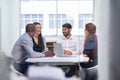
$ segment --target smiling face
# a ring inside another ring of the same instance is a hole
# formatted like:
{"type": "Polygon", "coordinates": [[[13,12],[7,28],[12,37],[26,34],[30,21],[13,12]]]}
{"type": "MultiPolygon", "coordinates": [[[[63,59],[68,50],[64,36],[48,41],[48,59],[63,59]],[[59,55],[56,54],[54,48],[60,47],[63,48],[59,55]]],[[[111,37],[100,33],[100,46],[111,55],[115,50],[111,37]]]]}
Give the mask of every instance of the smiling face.
{"type": "Polygon", "coordinates": [[[70,34],[71,30],[71,29],[64,27],[63,26],[62,31],[63,35],[66,37],[70,34]]]}
{"type": "Polygon", "coordinates": [[[41,32],[41,28],[42,30],[41,25],[37,24],[36,26],[35,24],[35,31],[36,35],[39,35],[41,32]]]}

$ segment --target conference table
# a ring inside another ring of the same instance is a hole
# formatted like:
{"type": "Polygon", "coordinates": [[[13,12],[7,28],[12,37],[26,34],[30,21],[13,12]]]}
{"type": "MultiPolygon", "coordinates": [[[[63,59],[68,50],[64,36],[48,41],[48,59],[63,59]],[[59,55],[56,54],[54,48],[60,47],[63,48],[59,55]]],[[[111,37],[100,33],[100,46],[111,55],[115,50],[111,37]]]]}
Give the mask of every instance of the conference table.
{"type": "Polygon", "coordinates": [[[37,65],[43,65],[41,66],[48,65],[52,66],[61,65],[78,65],[79,67],[80,73],[81,75],[81,68],[80,63],[83,62],[88,62],[89,60],[89,58],[87,57],[83,57],[83,55],[75,55],[71,56],[59,57],[56,56],[52,57],[46,57],[34,58],[30,58],[26,59],[26,62],[33,63],[37,63],[37,65]]]}
{"type": "Polygon", "coordinates": [[[26,62],[33,63],[37,63],[41,65],[44,65],[42,64],[46,65],[45,64],[50,65],[72,65],[76,63],[87,62],[88,62],[89,58],[87,57],[83,57],[83,55],[73,55],[71,56],[57,57],[58,56],[50,57],[46,57],[34,58],[30,58],[26,59],[26,62]]]}

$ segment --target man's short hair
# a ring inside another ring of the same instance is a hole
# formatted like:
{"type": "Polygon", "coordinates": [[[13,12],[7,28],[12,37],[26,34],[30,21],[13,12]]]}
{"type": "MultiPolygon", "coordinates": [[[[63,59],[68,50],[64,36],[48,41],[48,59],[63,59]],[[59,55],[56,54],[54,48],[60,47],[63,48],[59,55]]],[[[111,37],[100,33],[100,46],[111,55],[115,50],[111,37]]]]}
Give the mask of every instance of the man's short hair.
{"type": "Polygon", "coordinates": [[[35,22],[32,24],[37,25],[42,25],[38,22],[35,22]]]}
{"type": "Polygon", "coordinates": [[[26,32],[34,32],[35,31],[35,27],[34,24],[30,23],[26,25],[26,32]]]}
{"type": "Polygon", "coordinates": [[[61,26],[69,29],[72,29],[72,25],[70,23],[66,23],[61,26]]]}

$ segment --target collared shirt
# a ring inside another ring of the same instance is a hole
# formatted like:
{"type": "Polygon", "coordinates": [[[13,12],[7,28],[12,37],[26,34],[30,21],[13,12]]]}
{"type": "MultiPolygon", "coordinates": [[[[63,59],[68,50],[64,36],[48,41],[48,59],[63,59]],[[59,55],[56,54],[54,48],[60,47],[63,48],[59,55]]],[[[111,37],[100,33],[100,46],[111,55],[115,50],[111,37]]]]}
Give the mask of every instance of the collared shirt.
{"type": "Polygon", "coordinates": [[[63,36],[64,37],[60,37],[57,41],[57,43],[61,43],[64,50],[68,50],[72,52],[72,55],[76,55],[80,54],[81,46],[80,40],[79,37],[75,36],[77,37],[73,36],[72,36],[68,39],[63,36]]]}

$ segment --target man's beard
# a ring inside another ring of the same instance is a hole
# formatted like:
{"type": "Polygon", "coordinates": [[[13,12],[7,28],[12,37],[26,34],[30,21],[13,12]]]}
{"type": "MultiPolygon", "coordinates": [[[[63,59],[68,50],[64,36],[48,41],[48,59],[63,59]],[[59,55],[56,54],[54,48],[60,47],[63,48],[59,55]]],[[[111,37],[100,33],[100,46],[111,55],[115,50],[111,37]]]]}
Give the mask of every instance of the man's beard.
{"type": "Polygon", "coordinates": [[[63,34],[66,38],[70,33],[65,33],[67,32],[63,33],[63,34]]]}

